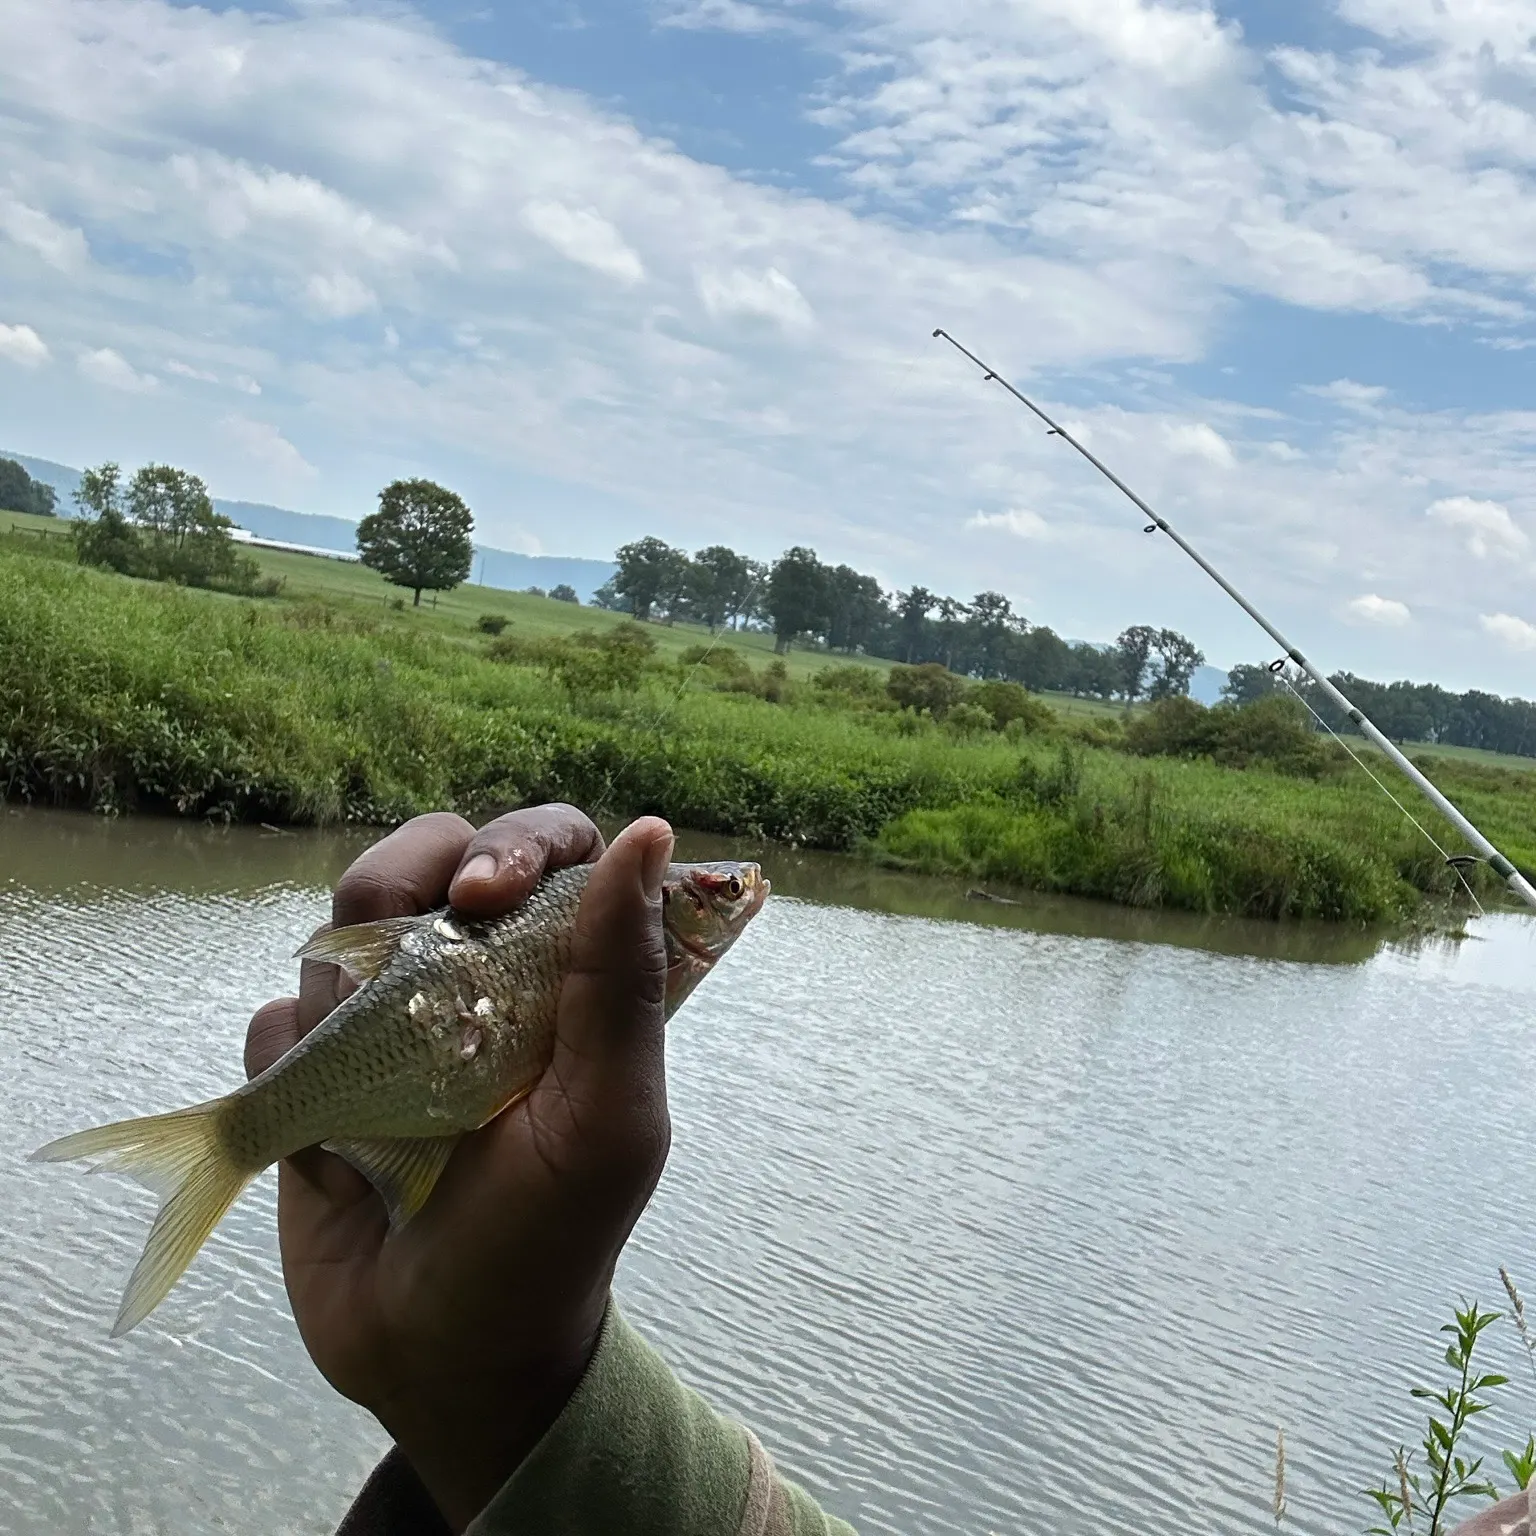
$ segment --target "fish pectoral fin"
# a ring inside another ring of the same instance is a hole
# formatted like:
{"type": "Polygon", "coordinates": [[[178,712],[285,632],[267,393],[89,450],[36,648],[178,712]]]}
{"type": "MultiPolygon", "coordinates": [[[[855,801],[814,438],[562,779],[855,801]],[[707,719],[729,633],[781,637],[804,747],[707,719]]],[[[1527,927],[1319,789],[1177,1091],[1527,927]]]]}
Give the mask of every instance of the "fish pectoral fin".
{"type": "Polygon", "coordinates": [[[432,924],[432,915],[392,918],[330,930],[316,935],[295,952],[295,958],[339,965],[359,983],[374,979],[388,966],[408,933],[432,924]]]}
{"type": "Polygon", "coordinates": [[[432,1138],[346,1139],[324,1142],[325,1148],[343,1157],[373,1184],[386,1204],[391,1230],[404,1225],[426,1202],[460,1138],[459,1134],[432,1138]]]}

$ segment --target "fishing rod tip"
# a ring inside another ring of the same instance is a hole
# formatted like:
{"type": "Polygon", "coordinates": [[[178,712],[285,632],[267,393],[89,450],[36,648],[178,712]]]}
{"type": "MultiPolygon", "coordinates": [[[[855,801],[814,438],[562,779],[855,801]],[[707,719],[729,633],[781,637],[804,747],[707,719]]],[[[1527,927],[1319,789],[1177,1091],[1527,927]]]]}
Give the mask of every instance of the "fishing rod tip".
{"type": "Polygon", "coordinates": [[[932,333],[932,337],[935,339],[942,337],[944,334],[942,328],[935,328],[932,333]]]}

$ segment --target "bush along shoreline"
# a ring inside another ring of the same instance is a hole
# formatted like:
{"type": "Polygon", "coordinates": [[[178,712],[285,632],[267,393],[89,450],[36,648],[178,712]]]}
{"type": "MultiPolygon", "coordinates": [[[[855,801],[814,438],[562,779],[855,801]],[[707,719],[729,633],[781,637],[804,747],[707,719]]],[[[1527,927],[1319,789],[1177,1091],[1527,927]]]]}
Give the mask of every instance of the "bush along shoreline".
{"type": "MultiPolygon", "coordinates": [[[[428,809],[487,810],[559,797],[609,814],[655,812],[694,829],[868,854],[901,867],[1146,905],[1274,918],[1397,921],[1452,893],[1453,876],[1380,791],[1273,702],[1256,712],[1170,703],[1122,728],[1114,716],[1067,721],[1015,684],[967,684],[940,669],[831,665],[811,681],[791,680],[779,660],[757,669],[725,642],[660,662],[647,626],[628,624],[560,639],[464,627],[462,636],[321,602],[256,601],[128,579],[0,545],[0,795],[16,801],[248,821],[391,824],[428,809]]],[[[1524,868],[1536,865],[1536,773],[1436,762],[1437,776],[1524,868]]]]}

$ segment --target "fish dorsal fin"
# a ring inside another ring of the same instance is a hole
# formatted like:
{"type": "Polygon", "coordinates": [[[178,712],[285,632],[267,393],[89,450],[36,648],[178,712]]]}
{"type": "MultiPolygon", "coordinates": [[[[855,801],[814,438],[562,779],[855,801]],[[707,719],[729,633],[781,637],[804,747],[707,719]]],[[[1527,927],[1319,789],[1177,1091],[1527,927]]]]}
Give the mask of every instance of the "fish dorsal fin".
{"type": "Polygon", "coordinates": [[[432,924],[432,915],[393,918],[328,930],[312,938],[296,952],[295,958],[339,965],[359,983],[374,979],[389,965],[407,934],[432,924]]]}
{"type": "Polygon", "coordinates": [[[343,1157],[373,1184],[386,1204],[391,1230],[404,1225],[426,1202],[461,1136],[452,1135],[443,1137],[378,1139],[348,1139],[325,1142],[325,1148],[343,1157]]]}

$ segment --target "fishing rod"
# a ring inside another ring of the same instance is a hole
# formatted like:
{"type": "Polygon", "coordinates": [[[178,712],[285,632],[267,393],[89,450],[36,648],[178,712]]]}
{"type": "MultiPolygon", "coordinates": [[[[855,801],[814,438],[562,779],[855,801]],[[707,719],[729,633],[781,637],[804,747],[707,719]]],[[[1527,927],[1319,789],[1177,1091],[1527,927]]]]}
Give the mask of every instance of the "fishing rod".
{"type": "MultiPolygon", "coordinates": [[[[1047,426],[1049,435],[1061,437],[1151,520],[1144,532],[1163,532],[1234,600],[1284,651],[1284,657],[1270,668],[1279,673],[1287,657],[1356,725],[1460,832],[1517,898],[1536,911],[1536,888],[1369,718],[1204,557],[1162,517],[1090,451],[1003,376],[940,327],[932,335],[945,340],[984,372],[984,382],[996,381],[1047,426]]],[[[1456,866],[1455,857],[1446,860],[1456,866]]]]}

